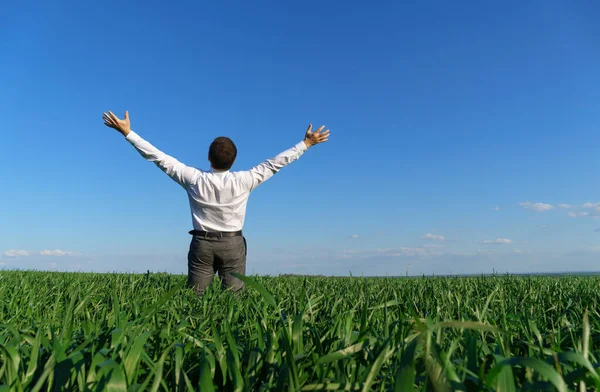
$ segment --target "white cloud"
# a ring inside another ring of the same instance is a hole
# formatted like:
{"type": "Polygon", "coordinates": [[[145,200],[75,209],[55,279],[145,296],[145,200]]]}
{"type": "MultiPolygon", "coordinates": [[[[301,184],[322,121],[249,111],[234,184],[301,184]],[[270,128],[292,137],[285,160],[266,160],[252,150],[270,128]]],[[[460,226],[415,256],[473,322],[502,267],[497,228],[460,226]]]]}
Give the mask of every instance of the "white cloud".
{"type": "Polygon", "coordinates": [[[431,233],[429,233],[425,235],[420,238],[426,239],[440,241],[444,241],[445,239],[445,237],[440,235],[436,235],[431,233]]]}
{"type": "Polygon", "coordinates": [[[82,254],[75,252],[59,250],[61,249],[56,249],[54,250],[44,250],[39,253],[42,256],[79,256],[82,254]]]}
{"type": "Polygon", "coordinates": [[[600,215],[600,202],[588,202],[581,204],[570,204],[562,203],[554,205],[544,203],[520,202],[519,205],[526,209],[530,209],[539,212],[545,212],[557,208],[564,210],[572,210],[566,213],[570,217],[584,217],[589,216],[595,219],[600,215]],[[588,212],[582,211],[583,210],[592,210],[588,212]]]}
{"type": "Polygon", "coordinates": [[[30,252],[25,250],[14,250],[13,249],[5,251],[3,255],[6,257],[10,257],[12,258],[22,256],[29,256],[30,254],[30,252]]]}
{"type": "Polygon", "coordinates": [[[407,247],[389,248],[367,249],[358,250],[352,249],[347,249],[337,253],[336,258],[339,259],[364,259],[378,257],[384,257],[388,258],[418,256],[423,256],[423,257],[435,255],[440,253],[437,247],[431,247],[426,245],[422,247],[407,247]]]}
{"type": "Polygon", "coordinates": [[[495,210],[496,211],[500,211],[500,207],[495,207],[494,211],[495,210]]]}
{"type": "Polygon", "coordinates": [[[424,248],[420,248],[400,247],[401,248],[383,249],[377,249],[376,251],[379,256],[397,257],[410,256],[426,253],[424,248]]]}
{"type": "Polygon", "coordinates": [[[349,238],[353,239],[357,239],[360,238],[358,234],[354,234],[349,237],[349,238]]]}
{"type": "Polygon", "coordinates": [[[426,244],[422,247],[427,249],[436,248],[440,248],[444,247],[442,245],[434,244],[426,244]]]}
{"type": "Polygon", "coordinates": [[[25,257],[38,255],[41,256],[80,256],[83,254],[79,253],[70,251],[66,251],[58,249],[52,250],[33,251],[23,250],[8,250],[4,252],[4,256],[13,258],[16,257],[25,257]]]}
{"type": "Polygon", "coordinates": [[[589,212],[569,212],[568,215],[570,217],[574,217],[572,218],[578,217],[582,217],[589,216],[589,212]]]}
{"type": "Polygon", "coordinates": [[[520,202],[519,205],[526,209],[531,209],[537,212],[543,212],[551,210],[555,208],[553,205],[539,202],[538,203],[524,202],[520,202]]]}
{"type": "Polygon", "coordinates": [[[512,242],[512,240],[505,238],[498,238],[494,240],[486,240],[480,242],[483,244],[511,244],[512,242]]]}
{"type": "Polygon", "coordinates": [[[514,249],[513,252],[514,253],[524,253],[522,251],[518,249],[514,249]]]}

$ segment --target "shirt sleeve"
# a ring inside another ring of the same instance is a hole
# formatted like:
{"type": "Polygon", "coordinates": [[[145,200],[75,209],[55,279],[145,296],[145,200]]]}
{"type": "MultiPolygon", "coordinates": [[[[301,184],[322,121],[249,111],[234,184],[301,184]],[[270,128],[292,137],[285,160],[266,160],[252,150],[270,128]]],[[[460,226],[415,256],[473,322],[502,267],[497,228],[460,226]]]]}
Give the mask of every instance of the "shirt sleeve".
{"type": "Polygon", "coordinates": [[[198,170],[192,167],[187,166],[176,159],[164,153],[145,140],[133,131],[130,131],[126,138],[143,157],[147,160],[154,163],[158,167],[165,173],[175,181],[184,187],[188,187],[196,182],[199,174],[198,170]]]}
{"type": "Polygon", "coordinates": [[[308,149],[302,140],[291,148],[284,151],[273,158],[267,160],[247,171],[242,172],[246,181],[249,185],[249,191],[251,191],[259,185],[270,178],[282,168],[287,165],[296,160],[308,149]]]}

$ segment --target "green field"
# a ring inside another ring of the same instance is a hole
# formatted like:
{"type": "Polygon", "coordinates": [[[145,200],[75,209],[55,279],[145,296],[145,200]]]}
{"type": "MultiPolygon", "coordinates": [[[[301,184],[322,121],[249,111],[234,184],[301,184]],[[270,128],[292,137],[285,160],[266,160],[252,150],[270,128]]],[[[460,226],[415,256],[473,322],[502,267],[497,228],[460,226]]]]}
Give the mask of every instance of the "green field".
{"type": "Polygon", "coordinates": [[[213,285],[201,299],[183,287],[186,277],[165,275],[88,274],[0,271],[0,391],[100,390],[131,391],[223,390],[230,391],[281,390],[394,390],[399,391],[420,390],[593,390],[600,389],[599,363],[600,355],[600,318],[598,312],[600,277],[516,277],[504,276],[448,278],[351,278],[251,277],[244,294],[236,296],[213,285]]]}

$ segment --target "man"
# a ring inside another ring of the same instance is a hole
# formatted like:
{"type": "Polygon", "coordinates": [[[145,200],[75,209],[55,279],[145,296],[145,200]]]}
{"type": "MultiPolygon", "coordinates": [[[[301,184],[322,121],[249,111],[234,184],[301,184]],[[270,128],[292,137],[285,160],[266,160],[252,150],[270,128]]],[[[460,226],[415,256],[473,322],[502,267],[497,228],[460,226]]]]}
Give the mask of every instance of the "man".
{"type": "Polygon", "coordinates": [[[121,120],[110,111],[102,114],[105,125],[120,132],[146,160],[152,162],[187,191],[192,215],[193,228],[190,232],[193,236],[188,254],[188,285],[194,288],[198,294],[202,294],[212,281],[217,271],[225,287],[237,291],[243,288],[243,282],[230,274],[232,273],[245,274],[247,249],[246,240],[242,233],[247,203],[250,192],[285,166],[296,160],[309,148],[327,141],[330,133],[323,125],[313,133],[311,124],[307,129],[304,140],[273,158],[269,159],[247,171],[230,172],[237,155],[236,145],[228,137],[218,137],[211,143],[208,154],[211,170],[206,171],[187,166],[174,158],[160,151],[131,130],[128,111],[121,120]]]}

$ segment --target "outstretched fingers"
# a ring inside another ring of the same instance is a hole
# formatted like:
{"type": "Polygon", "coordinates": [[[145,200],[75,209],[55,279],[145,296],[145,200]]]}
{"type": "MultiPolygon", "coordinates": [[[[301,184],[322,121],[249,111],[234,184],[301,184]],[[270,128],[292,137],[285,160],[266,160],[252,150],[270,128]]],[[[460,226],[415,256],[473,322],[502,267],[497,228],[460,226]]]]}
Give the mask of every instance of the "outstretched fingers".
{"type": "Polygon", "coordinates": [[[306,137],[310,144],[311,145],[322,143],[327,141],[330,135],[330,129],[325,129],[324,125],[319,127],[318,129],[313,132],[312,129],[312,124],[309,124],[308,128],[306,132],[306,137]]]}
{"type": "Polygon", "coordinates": [[[105,112],[103,114],[103,120],[106,126],[113,127],[115,126],[115,122],[110,116],[110,115],[105,112]]]}
{"type": "Polygon", "coordinates": [[[113,111],[109,111],[108,113],[115,123],[119,121],[119,118],[113,113],[111,112],[113,111]]]}
{"type": "Polygon", "coordinates": [[[129,114],[126,110],[124,114],[124,119],[120,119],[111,111],[107,112],[103,112],[103,120],[106,126],[117,129],[117,130],[121,131],[129,126],[129,114]]]}
{"type": "Polygon", "coordinates": [[[319,132],[325,127],[321,127],[318,132],[314,133],[316,134],[317,141],[320,143],[325,142],[327,141],[330,134],[330,130],[328,129],[323,132],[319,132]]]}

